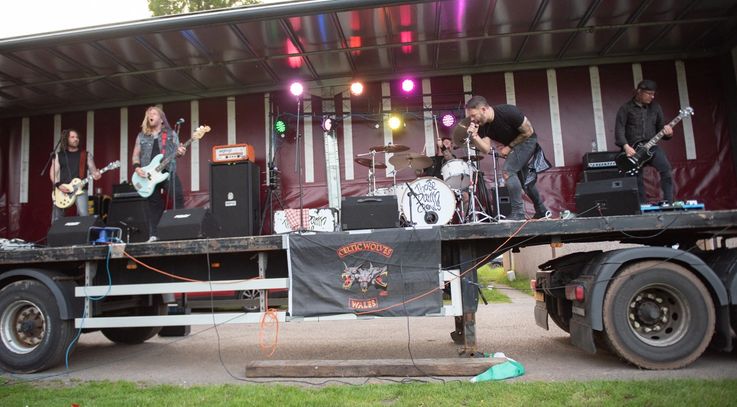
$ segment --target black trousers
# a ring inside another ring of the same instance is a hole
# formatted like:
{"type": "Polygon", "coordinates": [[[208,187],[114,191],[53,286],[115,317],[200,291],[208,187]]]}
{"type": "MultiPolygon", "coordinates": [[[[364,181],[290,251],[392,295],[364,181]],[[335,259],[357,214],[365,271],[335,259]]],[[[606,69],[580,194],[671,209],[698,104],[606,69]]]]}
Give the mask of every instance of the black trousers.
{"type": "MultiPolygon", "coordinates": [[[[672,167],[664,151],[659,146],[655,146],[649,150],[653,153],[653,157],[645,165],[654,167],[658,172],[660,176],[660,183],[663,195],[663,200],[672,203],[674,199],[674,191],[672,175],[672,167]]],[[[647,200],[643,176],[643,171],[641,170],[637,176],[639,199],[641,204],[646,204],[647,200]]]]}
{"type": "Polygon", "coordinates": [[[167,180],[157,185],[152,195],[148,199],[148,207],[150,224],[149,227],[149,234],[154,237],[157,233],[157,226],[164,210],[168,207],[174,209],[180,209],[184,207],[184,200],[182,184],[178,176],[174,174],[167,180]],[[167,199],[164,203],[164,198],[162,194],[161,190],[166,191],[167,199]]]}

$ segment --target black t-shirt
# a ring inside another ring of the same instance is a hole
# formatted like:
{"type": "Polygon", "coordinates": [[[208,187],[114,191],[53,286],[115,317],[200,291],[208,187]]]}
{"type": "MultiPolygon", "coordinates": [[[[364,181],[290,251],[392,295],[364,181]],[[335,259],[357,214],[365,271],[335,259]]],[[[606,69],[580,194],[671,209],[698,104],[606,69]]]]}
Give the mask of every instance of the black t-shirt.
{"type": "Polygon", "coordinates": [[[516,106],[507,104],[502,104],[491,107],[495,112],[494,120],[490,123],[480,126],[478,133],[480,137],[488,137],[507,146],[512,141],[520,134],[519,127],[521,127],[525,116],[516,106]]]}
{"type": "Polygon", "coordinates": [[[59,182],[66,184],[75,178],[83,178],[80,174],[80,165],[81,149],[74,152],[64,151],[58,153],[59,167],[60,165],[59,176],[59,182]]]}

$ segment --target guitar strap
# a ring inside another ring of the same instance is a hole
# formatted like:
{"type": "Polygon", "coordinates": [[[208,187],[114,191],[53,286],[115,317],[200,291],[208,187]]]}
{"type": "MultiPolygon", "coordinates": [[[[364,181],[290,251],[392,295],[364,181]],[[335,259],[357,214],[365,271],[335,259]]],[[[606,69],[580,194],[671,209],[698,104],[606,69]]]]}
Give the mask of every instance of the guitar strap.
{"type": "Polygon", "coordinates": [[[79,158],[79,178],[82,179],[87,177],[87,164],[88,158],[86,150],[81,150],[79,158]]]}

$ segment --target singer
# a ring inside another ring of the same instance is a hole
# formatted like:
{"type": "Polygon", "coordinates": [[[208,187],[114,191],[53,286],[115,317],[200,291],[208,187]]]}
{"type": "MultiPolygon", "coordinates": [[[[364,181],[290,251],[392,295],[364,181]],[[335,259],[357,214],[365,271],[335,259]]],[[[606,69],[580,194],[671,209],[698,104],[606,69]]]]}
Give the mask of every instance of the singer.
{"type": "Polygon", "coordinates": [[[526,220],[526,215],[522,193],[523,189],[533,202],[535,210],[534,218],[541,218],[546,216],[547,209],[536,187],[537,173],[547,170],[550,166],[537,142],[537,136],[529,120],[516,106],[505,104],[490,106],[485,98],[481,96],[474,96],[465,104],[466,116],[471,122],[467,128],[469,136],[474,145],[487,155],[492,148],[491,139],[502,145],[498,154],[505,158],[502,175],[508,190],[512,209],[506,220],[526,220]]]}
{"type": "MultiPolygon", "coordinates": [[[[143,177],[147,176],[141,167],[147,166],[156,155],[162,154],[166,157],[173,154],[181,158],[186,152],[186,148],[180,143],[178,135],[170,126],[162,109],[156,106],[152,106],[147,109],[141,125],[141,131],[137,136],[131,160],[134,171],[143,177]]],[[[173,200],[174,208],[184,208],[183,188],[180,180],[176,173],[176,160],[170,160],[167,170],[171,175],[168,179],[158,185],[155,192],[148,198],[149,229],[150,241],[156,241],[156,227],[165,207],[170,205],[173,200]],[[166,202],[164,202],[161,192],[162,188],[166,193],[166,202]]]]}

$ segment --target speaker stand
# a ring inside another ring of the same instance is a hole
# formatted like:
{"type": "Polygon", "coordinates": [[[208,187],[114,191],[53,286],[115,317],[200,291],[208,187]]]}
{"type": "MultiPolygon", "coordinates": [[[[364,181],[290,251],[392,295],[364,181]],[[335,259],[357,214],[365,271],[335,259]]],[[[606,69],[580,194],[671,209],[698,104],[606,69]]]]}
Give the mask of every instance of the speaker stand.
{"type": "Polygon", "coordinates": [[[265,231],[264,230],[267,213],[269,217],[271,227],[271,231],[273,234],[274,226],[273,224],[274,220],[274,204],[276,203],[281,210],[285,210],[283,204],[280,198],[279,185],[279,177],[278,170],[272,161],[269,165],[269,170],[270,178],[268,188],[268,192],[265,198],[260,222],[259,233],[263,235],[265,231]]]}

